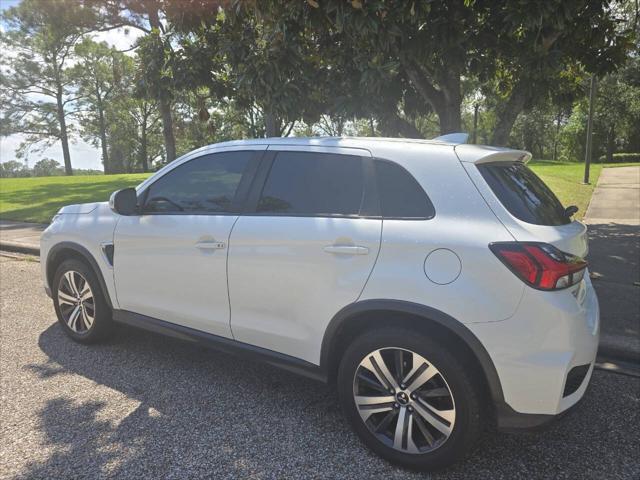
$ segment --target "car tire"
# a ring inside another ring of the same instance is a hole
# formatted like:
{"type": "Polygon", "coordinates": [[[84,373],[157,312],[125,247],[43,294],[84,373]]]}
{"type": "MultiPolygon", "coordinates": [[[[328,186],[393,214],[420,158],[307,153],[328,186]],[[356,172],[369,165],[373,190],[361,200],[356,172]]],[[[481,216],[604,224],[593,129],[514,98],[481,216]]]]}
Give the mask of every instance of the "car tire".
{"type": "Polygon", "coordinates": [[[74,340],[80,343],[87,344],[96,343],[105,339],[113,332],[114,326],[111,309],[108,304],[93,269],[80,260],[70,259],[61,263],[54,275],[52,285],[52,296],[58,320],[66,334],[74,340]]]}
{"type": "Polygon", "coordinates": [[[474,369],[460,360],[445,344],[417,331],[385,328],[366,333],[356,338],[346,349],[340,363],[337,380],[338,393],[344,413],[363,442],[378,455],[396,464],[415,470],[436,470],[450,465],[468,453],[476,443],[484,427],[482,390],[473,374],[474,369]],[[383,386],[384,382],[396,383],[397,389],[392,385],[383,386]],[[384,363],[386,370],[380,368],[380,363],[384,363]]]}

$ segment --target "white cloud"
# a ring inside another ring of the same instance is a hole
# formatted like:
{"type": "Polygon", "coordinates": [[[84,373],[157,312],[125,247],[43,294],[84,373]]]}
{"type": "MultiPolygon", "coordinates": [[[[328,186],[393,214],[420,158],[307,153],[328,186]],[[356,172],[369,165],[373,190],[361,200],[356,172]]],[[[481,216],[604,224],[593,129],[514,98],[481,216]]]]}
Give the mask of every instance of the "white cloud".
{"type": "Polygon", "coordinates": [[[92,34],[93,39],[98,42],[104,41],[111,46],[119,50],[126,50],[130,49],[138,38],[145,34],[140,29],[122,27],[114,30],[92,34]]]}

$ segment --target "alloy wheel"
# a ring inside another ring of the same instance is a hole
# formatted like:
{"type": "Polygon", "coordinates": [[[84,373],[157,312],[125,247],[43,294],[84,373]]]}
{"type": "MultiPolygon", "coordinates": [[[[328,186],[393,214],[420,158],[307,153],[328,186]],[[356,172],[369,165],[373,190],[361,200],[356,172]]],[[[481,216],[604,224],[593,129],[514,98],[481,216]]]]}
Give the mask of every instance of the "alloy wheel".
{"type": "Polygon", "coordinates": [[[93,293],[87,280],[78,271],[66,271],[60,280],[57,295],[58,304],[62,316],[66,324],[73,332],[81,334],[87,333],[93,324],[95,317],[95,302],[93,293]]]}
{"type": "Polygon", "coordinates": [[[406,349],[393,347],[375,350],[364,357],[356,370],[353,383],[353,391],[355,403],[361,418],[371,433],[384,444],[403,453],[416,454],[428,453],[443,445],[450,436],[454,428],[456,412],[454,398],[444,377],[436,367],[421,355],[406,349]]]}

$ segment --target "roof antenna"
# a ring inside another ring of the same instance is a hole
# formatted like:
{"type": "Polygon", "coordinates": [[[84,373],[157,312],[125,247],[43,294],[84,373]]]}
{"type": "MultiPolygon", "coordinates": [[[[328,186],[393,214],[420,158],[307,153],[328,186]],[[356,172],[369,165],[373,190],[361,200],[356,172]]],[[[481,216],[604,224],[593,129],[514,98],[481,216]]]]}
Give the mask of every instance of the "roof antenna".
{"type": "Polygon", "coordinates": [[[452,133],[436,137],[431,140],[445,143],[466,144],[470,134],[461,132],[455,132],[457,133],[452,133]]]}

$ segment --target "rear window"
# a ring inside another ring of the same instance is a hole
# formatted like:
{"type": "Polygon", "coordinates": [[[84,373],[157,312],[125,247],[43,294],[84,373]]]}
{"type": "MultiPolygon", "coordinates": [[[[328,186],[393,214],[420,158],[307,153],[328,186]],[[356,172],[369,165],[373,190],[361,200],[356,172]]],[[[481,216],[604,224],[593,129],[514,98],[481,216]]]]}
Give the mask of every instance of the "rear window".
{"type": "Polygon", "coordinates": [[[507,163],[501,162],[492,164],[479,165],[478,167],[482,175],[495,194],[508,211],[517,218],[528,223],[540,225],[563,225],[572,222],[565,214],[565,210],[561,203],[552,191],[546,186],[542,180],[521,162],[507,163]]]}

